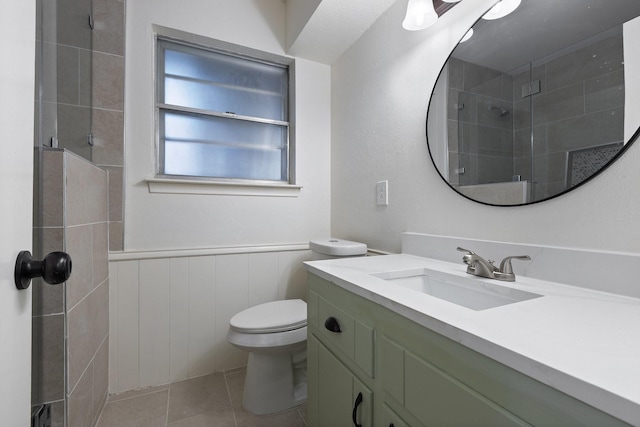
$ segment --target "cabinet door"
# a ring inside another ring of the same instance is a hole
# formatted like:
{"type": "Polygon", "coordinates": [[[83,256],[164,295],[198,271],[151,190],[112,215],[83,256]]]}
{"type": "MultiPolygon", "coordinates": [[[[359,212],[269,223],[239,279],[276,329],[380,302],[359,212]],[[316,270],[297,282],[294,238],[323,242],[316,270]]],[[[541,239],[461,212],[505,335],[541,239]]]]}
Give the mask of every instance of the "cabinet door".
{"type": "Polygon", "coordinates": [[[385,404],[380,418],[379,420],[377,414],[376,417],[377,426],[382,427],[409,427],[409,425],[401,419],[399,415],[394,412],[390,407],[385,404]]]}
{"type": "Polygon", "coordinates": [[[405,351],[405,408],[421,420],[427,425],[450,426],[468,426],[472,427],[487,426],[493,427],[500,426],[528,426],[528,424],[506,410],[465,385],[430,363],[419,358],[405,351]]]}
{"type": "Polygon", "coordinates": [[[312,343],[307,349],[317,354],[309,354],[309,358],[315,364],[310,369],[318,370],[314,373],[310,372],[310,377],[316,379],[313,383],[309,383],[309,387],[317,387],[317,389],[309,390],[309,421],[311,426],[323,427],[328,426],[345,427],[357,425],[364,427],[372,427],[372,392],[325,347],[311,334],[308,339],[312,343]]]}

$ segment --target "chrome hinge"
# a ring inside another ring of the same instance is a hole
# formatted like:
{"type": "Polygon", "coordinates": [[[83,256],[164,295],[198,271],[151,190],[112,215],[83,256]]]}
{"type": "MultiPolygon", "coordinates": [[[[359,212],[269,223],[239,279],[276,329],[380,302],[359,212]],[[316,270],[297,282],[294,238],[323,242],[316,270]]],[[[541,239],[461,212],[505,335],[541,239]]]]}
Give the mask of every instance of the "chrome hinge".
{"type": "Polygon", "coordinates": [[[521,90],[521,97],[524,98],[541,92],[541,84],[540,80],[536,80],[529,83],[522,85],[521,90]]]}

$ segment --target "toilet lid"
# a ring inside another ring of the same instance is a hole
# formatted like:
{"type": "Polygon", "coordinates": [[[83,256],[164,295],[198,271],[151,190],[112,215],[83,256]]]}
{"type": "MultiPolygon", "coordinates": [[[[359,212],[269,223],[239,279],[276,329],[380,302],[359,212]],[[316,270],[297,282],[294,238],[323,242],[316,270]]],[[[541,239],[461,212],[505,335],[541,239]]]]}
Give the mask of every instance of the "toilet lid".
{"type": "Polygon", "coordinates": [[[270,333],[287,331],[297,329],[306,326],[307,322],[307,307],[305,302],[299,299],[292,300],[284,300],[265,303],[246,309],[232,317],[230,321],[230,326],[237,331],[248,333],[270,333]]]}

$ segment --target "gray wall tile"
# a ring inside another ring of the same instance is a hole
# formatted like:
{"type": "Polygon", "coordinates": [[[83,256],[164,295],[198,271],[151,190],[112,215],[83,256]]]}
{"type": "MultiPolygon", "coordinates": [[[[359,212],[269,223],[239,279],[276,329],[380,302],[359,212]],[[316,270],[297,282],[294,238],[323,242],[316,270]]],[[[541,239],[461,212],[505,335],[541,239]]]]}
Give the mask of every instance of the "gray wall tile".
{"type": "Polygon", "coordinates": [[[91,13],[92,1],[82,0],[57,0],[57,12],[55,16],[57,17],[57,42],[60,44],[89,49],[91,48],[91,30],[88,24],[88,17],[91,13]]]}
{"type": "Polygon", "coordinates": [[[93,59],[93,108],[100,108],[118,110],[123,110],[124,106],[124,58],[120,56],[111,55],[98,52],[94,52],[93,59]]]}
{"type": "Polygon", "coordinates": [[[623,140],[624,113],[622,108],[618,108],[610,111],[599,112],[574,118],[548,124],[548,143],[555,151],[580,149],[592,146],[615,142],[623,140]]]}
{"type": "Polygon", "coordinates": [[[69,226],[106,221],[107,219],[107,176],[105,171],[97,167],[84,159],[67,152],[67,190],[66,195],[67,223],[69,226]]]}
{"type": "Polygon", "coordinates": [[[122,204],[123,200],[123,167],[116,167],[108,166],[103,168],[108,171],[109,199],[109,215],[108,217],[109,221],[122,221],[123,217],[123,208],[122,204]]]}
{"type": "Polygon", "coordinates": [[[96,350],[94,346],[93,314],[91,311],[91,298],[85,298],[68,312],[67,316],[68,338],[68,373],[69,389],[75,389],[88,365],[94,357],[96,350]]]}
{"type": "Polygon", "coordinates": [[[41,172],[42,186],[42,192],[40,195],[42,202],[43,216],[43,227],[62,227],[64,224],[63,217],[64,213],[63,164],[63,154],[61,151],[49,150],[43,150],[43,160],[41,172]]]}
{"type": "Polygon", "coordinates": [[[88,143],[88,135],[91,130],[91,109],[87,107],[83,106],[63,104],[57,104],[57,134],[59,147],[68,149],[74,153],[87,159],[91,159],[91,147],[88,143]]]}
{"type": "Polygon", "coordinates": [[[85,427],[93,425],[93,420],[94,408],[93,404],[94,400],[93,393],[93,370],[91,366],[84,373],[75,386],[68,397],[68,427],[85,427]]]}
{"type": "Polygon", "coordinates": [[[566,119],[584,114],[584,87],[582,82],[551,91],[542,92],[533,96],[533,121],[535,125],[566,119]]]}
{"type": "Polygon", "coordinates": [[[94,359],[93,369],[94,397],[94,405],[95,413],[94,417],[97,418],[103,408],[108,396],[108,360],[109,354],[108,343],[108,339],[105,339],[103,343],[100,347],[94,359]]]}
{"type": "Polygon", "coordinates": [[[624,107],[625,99],[625,90],[624,71],[620,70],[585,81],[585,109],[586,113],[594,112],[613,109],[619,107],[624,107]]]}
{"type": "Polygon", "coordinates": [[[39,316],[33,318],[32,346],[33,344],[32,354],[37,358],[39,363],[32,364],[32,402],[37,403],[53,401],[63,399],[65,394],[64,374],[65,352],[65,341],[64,318],[63,314],[39,316]]]}
{"type": "Polygon", "coordinates": [[[93,261],[92,275],[93,287],[98,286],[108,278],[108,223],[104,222],[92,224],[93,248],[93,261]]]}
{"type": "Polygon", "coordinates": [[[109,233],[110,237],[109,246],[111,251],[119,251],[123,250],[123,221],[111,221],[109,224],[109,233]]]}
{"type": "Polygon", "coordinates": [[[92,131],[94,138],[92,161],[99,165],[122,166],[124,157],[124,137],[123,133],[124,123],[124,113],[120,111],[97,109],[93,109],[93,124],[92,131]]]}
{"type": "Polygon", "coordinates": [[[547,66],[547,89],[553,90],[596,77],[602,74],[617,70],[623,69],[624,56],[623,51],[622,34],[620,34],[599,42],[564,56],[548,63],[547,66]]]}
{"type": "Polygon", "coordinates": [[[71,275],[66,284],[66,303],[69,310],[73,308],[92,291],[94,286],[93,279],[93,225],[88,225],[68,227],[66,231],[67,237],[67,253],[71,256],[73,263],[73,270],[71,275]]]}
{"type": "Polygon", "coordinates": [[[93,34],[93,49],[96,51],[120,55],[124,55],[124,36],[125,32],[124,23],[124,2],[116,0],[93,0],[93,9],[95,28],[93,34]]]}
{"type": "Polygon", "coordinates": [[[57,83],[55,87],[57,90],[57,102],[76,105],[78,104],[79,96],[79,87],[78,83],[79,79],[79,49],[69,46],[57,45],[57,83]]]}

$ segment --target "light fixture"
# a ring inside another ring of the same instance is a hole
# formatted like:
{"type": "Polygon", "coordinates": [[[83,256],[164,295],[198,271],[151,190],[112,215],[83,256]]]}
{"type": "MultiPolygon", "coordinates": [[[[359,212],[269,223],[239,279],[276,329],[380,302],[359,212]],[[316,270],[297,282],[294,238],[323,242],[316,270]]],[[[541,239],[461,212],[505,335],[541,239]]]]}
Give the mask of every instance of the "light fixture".
{"type": "Polygon", "coordinates": [[[404,29],[412,31],[422,30],[430,26],[436,22],[438,18],[438,16],[434,9],[433,0],[409,0],[406,15],[402,25],[404,29]]]}
{"type": "Polygon", "coordinates": [[[470,39],[473,35],[474,31],[472,27],[463,37],[460,41],[459,43],[463,43],[470,39]]]}
{"type": "Polygon", "coordinates": [[[506,16],[514,11],[520,6],[521,0],[501,0],[492,7],[482,18],[486,20],[494,20],[499,19],[506,16]]]}

